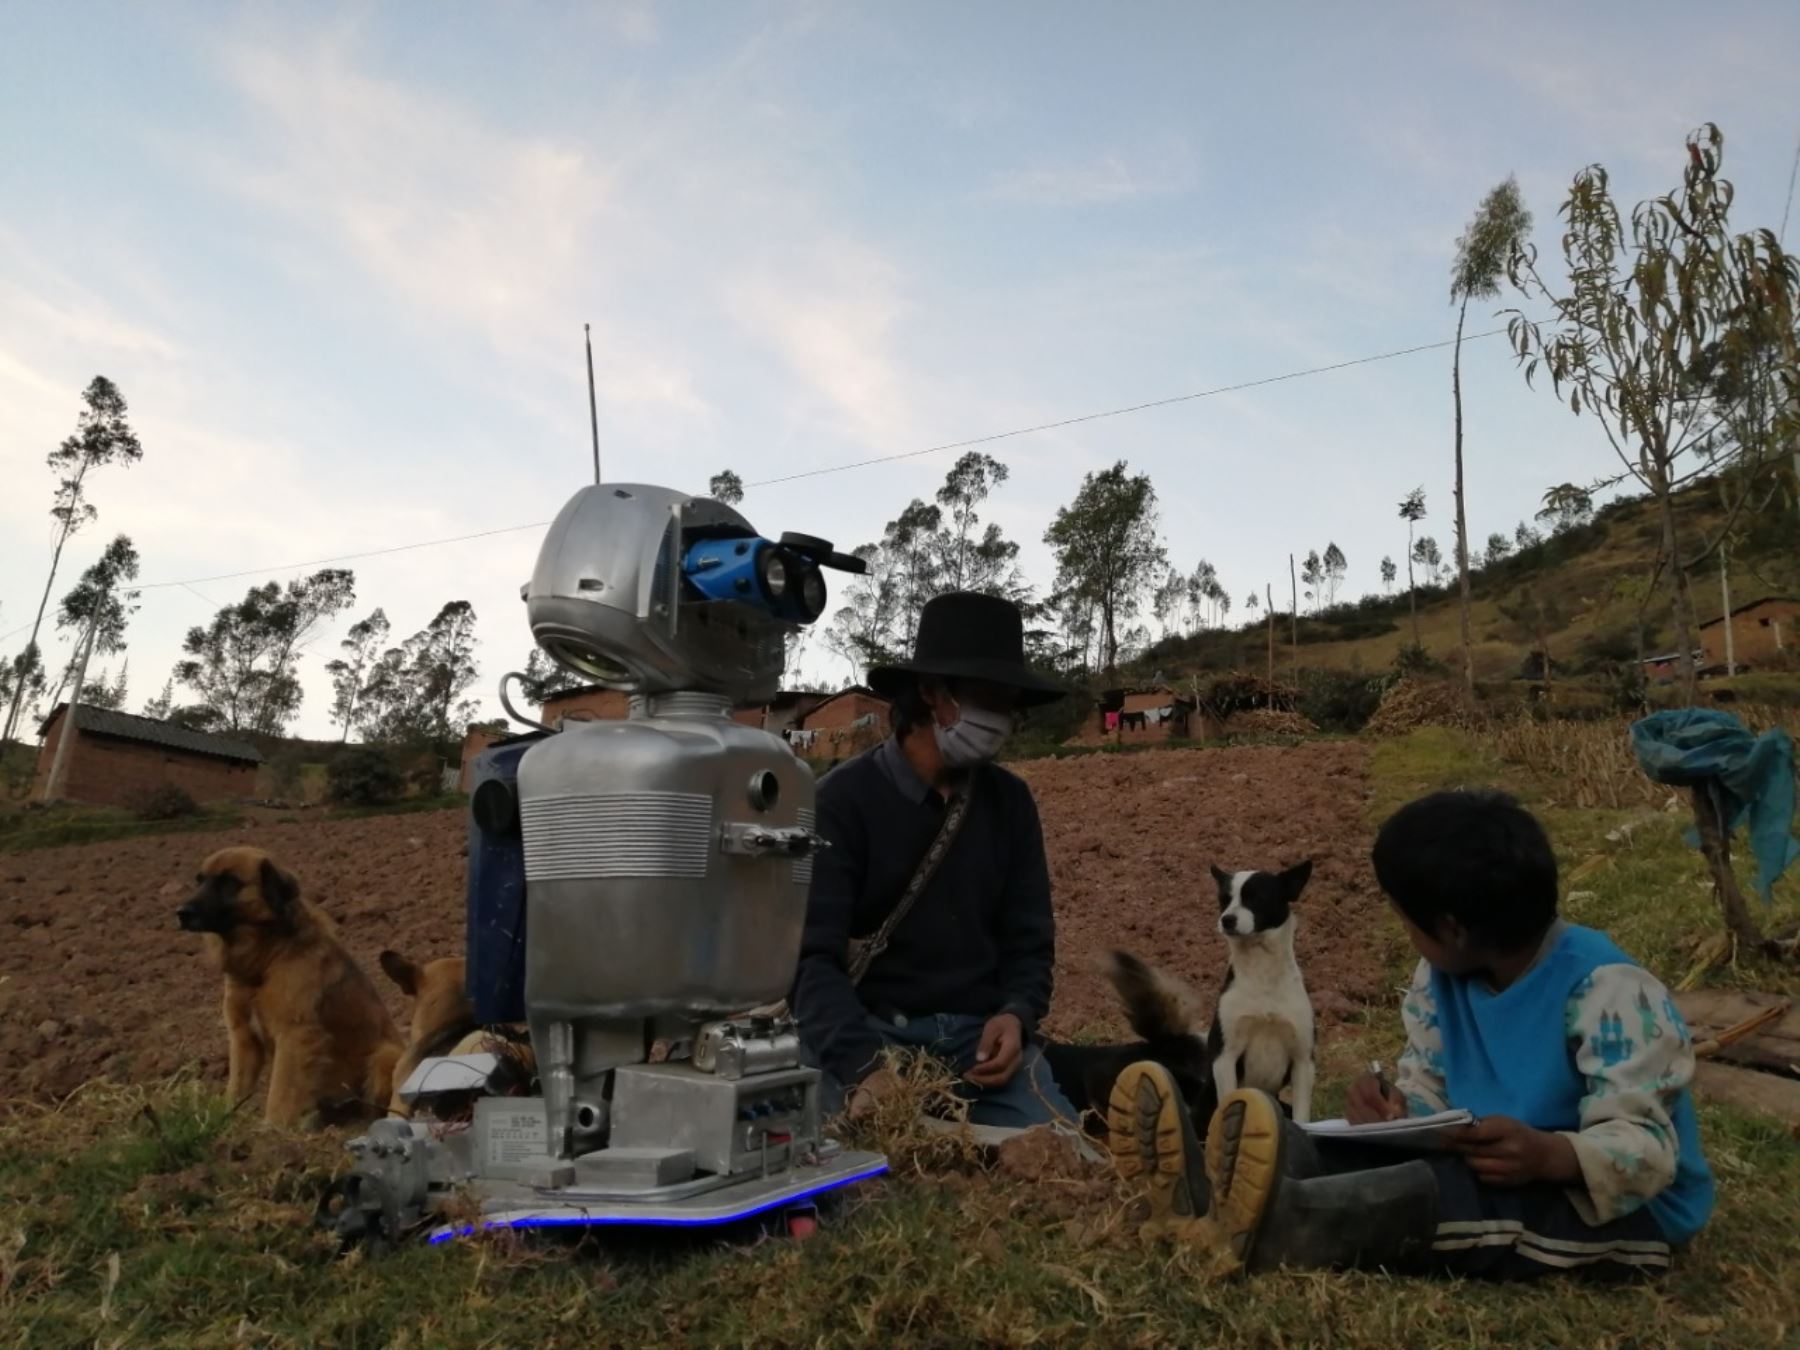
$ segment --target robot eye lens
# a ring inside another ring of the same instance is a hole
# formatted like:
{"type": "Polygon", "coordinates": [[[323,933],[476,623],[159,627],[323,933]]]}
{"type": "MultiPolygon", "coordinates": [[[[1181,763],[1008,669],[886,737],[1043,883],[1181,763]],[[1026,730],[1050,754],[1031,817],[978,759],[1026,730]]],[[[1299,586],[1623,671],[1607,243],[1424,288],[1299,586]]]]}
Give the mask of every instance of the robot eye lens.
{"type": "Polygon", "coordinates": [[[801,582],[800,593],[804,608],[815,617],[823,611],[826,601],[826,588],[822,577],[816,569],[807,573],[801,582]]]}
{"type": "Polygon", "coordinates": [[[765,587],[772,598],[779,598],[786,592],[788,585],[788,568],[780,556],[772,550],[765,554],[762,571],[765,587]]]}

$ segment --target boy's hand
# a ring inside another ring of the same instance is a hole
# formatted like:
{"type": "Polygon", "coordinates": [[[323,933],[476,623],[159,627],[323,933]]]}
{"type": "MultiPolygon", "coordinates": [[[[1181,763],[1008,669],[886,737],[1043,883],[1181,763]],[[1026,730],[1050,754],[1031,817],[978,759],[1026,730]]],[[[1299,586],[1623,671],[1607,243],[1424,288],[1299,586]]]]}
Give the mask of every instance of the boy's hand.
{"type": "Polygon", "coordinates": [[[1401,1119],[1408,1115],[1407,1105],[1397,1090],[1384,1094],[1380,1080],[1375,1073],[1366,1073],[1351,1084],[1346,1097],[1345,1117],[1353,1126],[1401,1119]]]}
{"type": "Polygon", "coordinates": [[[1573,1184],[1581,1178],[1578,1159],[1569,1140],[1563,1135],[1537,1130],[1516,1120],[1495,1115],[1478,1121],[1449,1136],[1449,1147],[1463,1155],[1480,1181],[1497,1186],[1521,1186],[1537,1182],[1573,1184]]]}

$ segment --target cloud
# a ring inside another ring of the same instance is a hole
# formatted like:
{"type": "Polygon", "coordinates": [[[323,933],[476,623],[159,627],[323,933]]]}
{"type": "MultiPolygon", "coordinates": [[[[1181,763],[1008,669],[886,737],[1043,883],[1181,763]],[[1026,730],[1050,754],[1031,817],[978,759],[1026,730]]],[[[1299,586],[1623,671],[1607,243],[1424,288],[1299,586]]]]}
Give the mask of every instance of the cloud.
{"type": "Polygon", "coordinates": [[[991,199],[1028,205],[1080,207],[1106,205],[1139,198],[1171,196],[1187,191],[1195,185],[1197,174],[1186,145],[1176,144],[1154,155],[1133,159],[1112,151],[1087,161],[1040,164],[1008,171],[995,179],[986,193],[991,199]]]}
{"type": "Polygon", "coordinates": [[[725,307],[742,329],[772,344],[790,370],[839,417],[850,433],[869,445],[889,447],[902,442],[910,425],[906,394],[909,381],[894,353],[896,329],[908,310],[901,294],[901,277],[895,265],[874,251],[841,240],[821,247],[790,268],[762,267],[730,288],[725,307]]]}

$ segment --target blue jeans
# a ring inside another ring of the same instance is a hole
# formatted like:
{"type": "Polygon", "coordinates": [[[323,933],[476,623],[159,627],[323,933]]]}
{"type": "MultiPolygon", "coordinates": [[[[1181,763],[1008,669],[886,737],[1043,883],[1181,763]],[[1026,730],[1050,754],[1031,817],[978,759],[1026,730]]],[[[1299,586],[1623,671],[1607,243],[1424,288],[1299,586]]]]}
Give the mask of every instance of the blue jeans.
{"type": "MultiPolygon", "coordinates": [[[[972,1067],[987,1019],[976,1015],[952,1014],[925,1014],[888,1020],[869,1014],[865,1024],[880,1037],[884,1045],[923,1051],[939,1059],[958,1076],[958,1095],[970,1103],[969,1119],[971,1124],[1020,1129],[1049,1123],[1059,1118],[1073,1123],[1078,1116],[1057,1086],[1040,1049],[1034,1044],[1026,1046],[1019,1068],[1003,1086],[985,1089],[960,1078],[972,1067]]],[[[822,1109],[826,1115],[836,1114],[844,1105],[847,1090],[830,1073],[822,1073],[822,1109]]]]}

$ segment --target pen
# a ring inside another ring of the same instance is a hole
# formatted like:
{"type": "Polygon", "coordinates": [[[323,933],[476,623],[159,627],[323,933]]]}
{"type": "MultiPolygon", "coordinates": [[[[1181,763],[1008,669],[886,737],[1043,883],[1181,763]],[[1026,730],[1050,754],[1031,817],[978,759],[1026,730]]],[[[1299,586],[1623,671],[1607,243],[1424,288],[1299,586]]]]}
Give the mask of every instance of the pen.
{"type": "Polygon", "coordinates": [[[1370,1062],[1370,1070],[1376,1077],[1378,1088],[1383,1098],[1390,1098],[1392,1094],[1391,1088],[1383,1069],[1380,1060],[1370,1062]]]}

